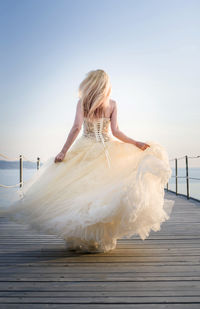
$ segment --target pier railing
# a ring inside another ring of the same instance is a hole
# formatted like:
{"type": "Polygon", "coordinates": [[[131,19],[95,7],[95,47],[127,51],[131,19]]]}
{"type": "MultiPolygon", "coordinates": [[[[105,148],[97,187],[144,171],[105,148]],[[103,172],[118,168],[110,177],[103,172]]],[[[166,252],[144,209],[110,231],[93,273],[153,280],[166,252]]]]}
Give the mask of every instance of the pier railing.
{"type": "MultiPolygon", "coordinates": [[[[19,155],[19,183],[18,183],[14,185],[10,185],[0,184],[0,187],[6,188],[10,188],[17,187],[17,186],[22,187],[24,182],[23,179],[23,161],[25,160],[29,162],[35,162],[35,161],[27,159],[24,155],[19,155]]],[[[0,154],[0,157],[2,157],[8,161],[17,161],[16,158],[13,159],[6,156],[7,155],[0,154]]],[[[37,157],[36,163],[37,169],[38,171],[40,167],[40,157],[37,157]]]]}
{"type": "MultiPolygon", "coordinates": [[[[169,189],[169,181],[167,184],[165,189],[168,191],[175,193],[176,195],[180,194],[181,195],[187,196],[187,199],[191,198],[200,201],[200,200],[194,197],[190,196],[190,179],[196,180],[200,180],[200,178],[194,177],[190,177],[189,174],[189,168],[188,159],[191,159],[200,158],[200,155],[196,156],[190,156],[186,155],[184,156],[168,160],[170,161],[174,161],[175,167],[175,175],[172,175],[171,178],[175,178],[175,191],[169,189]],[[178,179],[181,178],[185,178],[186,180],[186,194],[185,194],[178,192],[178,179]],[[186,173],[185,176],[179,176],[178,173],[178,160],[182,160],[180,159],[185,159],[185,169],[186,173]]],[[[18,183],[14,185],[10,185],[0,184],[0,187],[8,188],[17,187],[17,186],[22,187],[24,182],[23,179],[23,161],[25,160],[33,163],[35,161],[27,159],[24,155],[19,155],[19,183],[18,183]]],[[[16,157],[14,160],[0,153],[0,157],[2,157],[8,161],[16,161],[16,157]]],[[[36,165],[38,171],[40,167],[40,157],[37,157],[36,161],[36,165]]]]}
{"type": "Polygon", "coordinates": [[[186,155],[184,156],[168,160],[170,161],[174,161],[175,167],[175,175],[172,175],[171,178],[175,178],[175,191],[169,189],[169,183],[167,183],[166,190],[174,193],[177,195],[179,194],[187,197],[187,199],[191,198],[195,200],[200,201],[200,200],[194,197],[190,196],[190,179],[197,180],[199,180],[200,182],[200,178],[194,177],[189,177],[189,168],[188,159],[193,159],[200,158],[200,155],[196,156],[190,156],[186,155]],[[180,193],[178,191],[178,179],[181,178],[185,178],[186,180],[186,194],[180,193]],[[179,176],[178,173],[178,160],[182,160],[180,159],[185,159],[185,176],[179,176]]]}

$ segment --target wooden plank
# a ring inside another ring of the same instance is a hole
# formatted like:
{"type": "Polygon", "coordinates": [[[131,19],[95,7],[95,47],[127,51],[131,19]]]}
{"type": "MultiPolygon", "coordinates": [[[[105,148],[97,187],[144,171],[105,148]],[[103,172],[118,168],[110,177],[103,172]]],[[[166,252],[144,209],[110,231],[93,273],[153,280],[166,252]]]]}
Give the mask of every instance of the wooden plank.
{"type": "Polygon", "coordinates": [[[62,304],[83,304],[81,303],[90,304],[117,304],[115,303],[122,304],[140,304],[140,303],[144,304],[169,303],[169,304],[174,303],[172,304],[179,303],[177,304],[186,303],[200,303],[200,297],[196,296],[183,296],[179,297],[167,296],[162,297],[162,296],[157,297],[147,296],[143,296],[141,297],[137,296],[133,297],[128,296],[126,297],[121,296],[117,297],[108,296],[98,297],[93,296],[81,297],[55,297],[57,298],[51,297],[34,297],[30,298],[24,297],[10,297],[9,299],[5,297],[1,297],[1,304],[14,303],[27,304],[27,302],[32,303],[49,304],[53,303],[62,304]]]}
{"type": "Polygon", "coordinates": [[[156,265],[154,264],[150,266],[148,265],[137,265],[139,264],[134,265],[124,266],[120,264],[116,267],[111,264],[107,264],[101,268],[101,265],[95,266],[86,266],[82,267],[82,264],[70,267],[62,266],[44,266],[46,267],[35,265],[30,265],[24,264],[26,265],[14,266],[7,266],[1,268],[1,276],[5,273],[13,272],[22,274],[27,272],[31,275],[32,273],[37,274],[37,273],[42,274],[46,274],[50,273],[52,274],[56,273],[77,274],[75,273],[82,274],[87,273],[91,274],[96,273],[142,273],[146,274],[150,273],[157,274],[157,273],[162,274],[168,273],[168,276],[171,272],[172,274],[176,273],[187,274],[195,272],[195,274],[199,275],[200,271],[197,272],[197,268],[196,265],[170,265],[172,266],[162,264],[162,269],[160,269],[160,265],[156,265]]]}
{"type": "Polygon", "coordinates": [[[145,296],[147,291],[182,291],[199,291],[200,287],[199,281],[157,281],[153,282],[149,281],[98,281],[71,282],[59,281],[53,281],[41,282],[39,278],[37,282],[26,281],[0,282],[0,292],[13,291],[50,291],[48,292],[55,291],[88,291],[92,292],[101,291],[138,291],[143,291],[145,296]]]}
{"type": "MultiPolygon", "coordinates": [[[[144,291],[135,290],[131,291],[81,291],[77,290],[79,291],[12,291],[0,292],[0,297],[26,297],[26,299],[30,297],[49,297],[49,296],[58,298],[59,297],[92,297],[90,296],[97,297],[104,297],[102,296],[109,297],[143,297],[144,295],[144,291]]],[[[147,290],[145,293],[145,297],[180,297],[199,297],[198,291],[196,290],[189,291],[184,290],[180,290],[176,291],[172,290],[168,291],[169,290],[147,290]]]]}
{"type": "MultiPolygon", "coordinates": [[[[116,304],[106,304],[106,308],[111,309],[125,309],[123,308],[130,309],[182,309],[199,309],[199,304],[191,303],[189,303],[190,308],[189,306],[188,308],[188,303],[185,304],[172,304],[174,303],[166,304],[148,304],[148,308],[146,304],[118,304],[114,303],[116,304]]],[[[51,303],[53,304],[42,304],[42,309],[66,309],[64,308],[71,309],[95,309],[105,309],[105,304],[59,304],[55,304],[51,303]]],[[[14,303],[16,304],[4,304],[0,305],[0,309],[22,309],[26,308],[35,309],[41,309],[41,304],[30,304],[30,303],[23,305],[14,303]]]]}

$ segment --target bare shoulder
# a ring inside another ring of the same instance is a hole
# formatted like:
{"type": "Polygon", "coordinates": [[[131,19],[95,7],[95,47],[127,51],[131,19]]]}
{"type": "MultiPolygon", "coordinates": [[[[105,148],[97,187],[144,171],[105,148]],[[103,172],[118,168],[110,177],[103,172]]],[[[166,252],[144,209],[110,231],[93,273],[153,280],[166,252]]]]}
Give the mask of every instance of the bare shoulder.
{"type": "Polygon", "coordinates": [[[77,106],[80,107],[81,105],[81,99],[78,99],[77,106]]]}
{"type": "Polygon", "coordinates": [[[77,103],[76,108],[77,112],[81,113],[82,111],[82,103],[80,98],[77,103]]]}
{"type": "Polygon", "coordinates": [[[113,111],[116,106],[117,106],[117,102],[115,100],[111,99],[110,100],[111,111],[113,111]]]}
{"type": "Polygon", "coordinates": [[[114,99],[110,99],[110,103],[112,107],[113,106],[116,105],[116,101],[114,99]]]}
{"type": "Polygon", "coordinates": [[[115,100],[111,99],[110,100],[111,114],[112,116],[112,114],[116,108],[117,106],[117,102],[115,100]]]}

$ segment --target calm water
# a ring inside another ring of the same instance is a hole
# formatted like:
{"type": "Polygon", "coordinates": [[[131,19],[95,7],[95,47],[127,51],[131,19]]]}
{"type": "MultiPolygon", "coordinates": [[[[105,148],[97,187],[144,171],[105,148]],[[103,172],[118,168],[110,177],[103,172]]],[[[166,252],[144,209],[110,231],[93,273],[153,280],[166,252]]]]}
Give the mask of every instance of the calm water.
{"type": "MultiPolygon", "coordinates": [[[[189,173],[189,177],[199,178],[199,180],[189,179],[189,195],[200,200],[200,168],[194,168],[190,167],[189,170],[188,175],[189,173]]],[[[178,178],[178,193],[186,194],[187,192],[186,178],[178,178]]],[[[175,191],[175,177],[171,177],[169,181],[169,189],[175,191]]],[[[178,168],[178,177],[181,176],[186,176],[186,169],[184,168],[178,168]]],[[[175,168],[172,168],[172,176],[175,176],[175,168]]]]}
{"type": "MultiPolygon", "coordinates": [[[[0,184],[13,185],[19,182],[19,170],[15,169],[0,169],[0,184]]],[[[8,189],[0,187],[0,201],[1,205],[6,206],[17,198],[17,188],[8,188],[8,189]]],[[[190,196],[195,198],[200,199],[200,180],[190,180],[189,186],[190,192],[190,196]]],[[[178,193],[186,194],[186,179],[184,178],[179,178],[178,181],[178,193]]],[[[23,170],[23,174],[24,182],[30,178],[34,173],[38,173],[36,169],[28,169],[24,168],[23,170]]],[[[190,168],[189,171],[189,177],[191,177],[200,178],[200,168],[190,168]]],[[[171,177],[169,181],[169,189],[175,191],[175,178],[171,177]]],[[[179,168],[178,171],[178,176],[185,176],[185,169],[183,168],[179,168]]],[[[172,170],[172,176],[176,174],[173,167],[172,170]]]]}
{"type": "MultiPolygon", "coordinates": [[[[0,169],[0,184],[9,185],[14,185],[18,183],[19,183],[19,170],[17,169],[0,169]]],[[[19,187],[13,188],[4,188],[0,187],[0,203],[2,206],[6,206],[9,205],[10,202],[14,201],[18,198],[17,191],[17,190],[19,187]]],[[[37,169],[28,169],[24,168],[23,171],[23,180],[24,182],[31,178],[32,175],[37,172],[37,169]]]]}

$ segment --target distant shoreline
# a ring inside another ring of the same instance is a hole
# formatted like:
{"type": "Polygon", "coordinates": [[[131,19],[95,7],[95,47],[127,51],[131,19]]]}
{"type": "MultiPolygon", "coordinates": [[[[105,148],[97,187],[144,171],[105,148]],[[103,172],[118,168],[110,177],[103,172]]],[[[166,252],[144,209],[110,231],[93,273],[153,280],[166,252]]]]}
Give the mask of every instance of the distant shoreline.
{"type": "MultiPolygon", "coordinates": [[[[18,159],[17,161],[12,161],[0,160],[0,169],[19,169],[19,163],[18,159]]],[[[37,167],[37,162],[23,161],[23,168],[32,169],[36,169],[37,167]]],[[[43,164],[44,163],[40,163],[41,167],[43,164]]]]}

